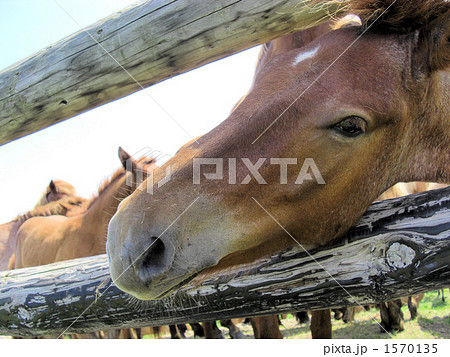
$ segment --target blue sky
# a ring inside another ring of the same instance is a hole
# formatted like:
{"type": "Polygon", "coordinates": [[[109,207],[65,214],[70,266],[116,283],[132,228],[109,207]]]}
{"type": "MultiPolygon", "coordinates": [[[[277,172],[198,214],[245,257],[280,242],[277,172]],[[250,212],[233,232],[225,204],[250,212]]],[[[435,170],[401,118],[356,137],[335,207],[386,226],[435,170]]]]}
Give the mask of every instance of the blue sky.
{"type": "MultiPolygon", "coordinates": [[[[146,93],[141,91],[78,116],[39,132],[0,147],[0,223],[6,222],[15,216],[32,208],[51,179],[62,179],[73,184],[81,196],[88,197],[95,193],[100,183],[120,166],[116,151],[119,145],[132,154],[148,146],[170,156],[191,138],[154,104],[146,93]]],[[[193,137],[206,133],[226,118],[233,106],[250,87],[259,49],[254,48],[166,81],[147,89],[154,99],[193,137]]],[[[82,29],[77,25],[87,26],[134,3],[127,0],[33,0],[0,0],[0,70],[14,64],[53,43],[82,29]]]]}

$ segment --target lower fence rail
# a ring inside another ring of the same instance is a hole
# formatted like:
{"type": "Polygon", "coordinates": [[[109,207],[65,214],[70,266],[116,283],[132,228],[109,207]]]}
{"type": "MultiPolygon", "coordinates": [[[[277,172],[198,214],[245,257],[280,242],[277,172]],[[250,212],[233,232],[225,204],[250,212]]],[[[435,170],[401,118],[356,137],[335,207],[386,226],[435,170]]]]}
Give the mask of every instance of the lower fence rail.
{"type": "Polygon", "coordinates": [[[210,276],[201,281],[190,283],[172,296],[156,301],[138,301],[118,289],[110,279],[106,254],[31,268],[0,272],[0,335],[31,336],[67,333],[81,333],[118,328],[152,326],[274,314],[298,311],[371,304],[450,286],[450,187],[442,189],[374,203],[356,225],[341,239],[333,244],[307,253],[298,248],[282,252],[257,262],[250,267],[241,267],[217,276],[210,276]]]}

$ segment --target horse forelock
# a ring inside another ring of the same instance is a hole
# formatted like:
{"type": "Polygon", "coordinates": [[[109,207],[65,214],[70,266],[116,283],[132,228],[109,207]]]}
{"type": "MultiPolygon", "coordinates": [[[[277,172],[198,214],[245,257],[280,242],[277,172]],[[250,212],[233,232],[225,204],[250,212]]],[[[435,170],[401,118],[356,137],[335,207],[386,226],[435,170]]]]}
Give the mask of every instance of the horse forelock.
{"type": "Polygon", "coordinates": [[[287,35],[280,37],[262,45],[256,63],[256,75],[261,68],[262,63],[269,60],[278,54],[286,52],[290,49],[303,47],[317,38],[326,32],[337,29],[362,25],[359,19],[355,14],[348,14],[348,15],[328,21],[316,26],[287,35]],[[275,41],[280,47],[274,51],[271,48],[275,41]]]}
{"type": "Polygon", "coordinates": [[[450,2],[443,0],[422,0],[418,1],[406,0],[350,0],[350,12],[355,14],[361,19],[363,28],[368,29],[373,32],[392,33],[407,33],[412,32],[428,24],[445,13],[450,9],[450,2]]]}

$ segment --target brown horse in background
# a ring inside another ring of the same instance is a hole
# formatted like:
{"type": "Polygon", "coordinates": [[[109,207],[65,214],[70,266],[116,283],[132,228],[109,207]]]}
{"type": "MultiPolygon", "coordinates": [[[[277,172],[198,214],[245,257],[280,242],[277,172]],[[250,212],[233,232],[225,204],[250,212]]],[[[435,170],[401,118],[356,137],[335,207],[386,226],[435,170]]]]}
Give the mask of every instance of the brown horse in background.
{"type": "Polygon", "coordinates": [[[45,205],[51,202],[56,201],[68,196],[76,196],[76,191],[74,186],[67,182],[60,180],[51,180],[45,191],[42,194],[38,202],[33,208],[37,208],[45,205]]]}
{"type": "MultiPolygon", "coordinates": [[[[138,161],[135,160],[121,148],[119,148],[119,157],[123,167],[118,170],[99,188],[97,196],[93,197],[84,207],[84,211],[74,216],[68,217],[61,215],[43,216],[36,216],[23,223],[18,232],[16,239],[15,262],[14,269],[42,265],[60,261],[96,255],[105,253],[106,232],[109,221],[115,212],[122,199],[129,195],[136,187],[136,175],[138,171],[145,173],[156,165],[154,158],[143,158],[138,161]],[[132,175],[131,181],[127,175],[132,175]]],[[[113,330],[105,332],[105,337],[136,338],[136,333],[132,328],[122,330],[113,330]]],[[[100,333],[92,334],[76,335],[83,338],[99,337],[100,333]]]]}
{"type": "Polygon", "coordinates": [[[109,225],[107,245],[111,274],[118,287],[140,299],[160,299],[192,280],[241,264],[250,264],[266,256],[301,244],[307,251],[340,237],[356,222],[378,196],[397,182],[426,181],[446,183],[450,181],[450,138],[449,134],[450,100],[450,3],[443,0],[416,1],[398,0],[349,0],[351,11],[360,17],[362,25],[330,31],[300,49],[293,48],[272,58],[258,72],[251,91],[223,123],[181,151],[165,164],[155,181],[161,180],[166,167],[172,167],[172,179],[152,195],[137,190],[123,202],[109,225]],[[244,158],[253,165],[253,171],[236,159],[235,179],[231,184],[225,179],[201,179],[198,184],[193,182],[197,158],[218,158],[230,170],[234,159],[244,158]],[[300,167],[307,158],[313,158],[317,169],[297,184],[300,167]],[[289,165],[271,164],[267,159],[294,158],[289,165]],[[280,182],[280,172],[285,168],[289,179],[286,183],[280,182]]]}
{"type": "Polygon", "coordinates": [[[35,216],[44,216],[56,214],[65,215],[77,214],[81,211],[84,200],[76,195],[75,188],[70,184],[61,180],[51,180],[49,184],[36,205],[34,209],[24,214],[20,215],[10,222],[0,225],[0,270],[7,270],[10,262],[14,267],[14,261],[13,256],[15,248],[15,237],[20,225],[28,219],[35,216]]]}
{"type": "MultiPolygon", "coordinates": [[[[142,166],[141,162],[137,162],[121,148],[119,148],[119,155],[123,168],[118,169],[99,189],[98,194],[90,200],[83,213],[70,217],[59,215],[31,217],[22,224],[16,236],[15,263],[15,269],[53,263],[59,261],[84,257],[105,253],[105,242],[108,223],[116,211],[122,199],[127,196],[136,188],[136,184],[130,185],[127,174],[132,175],[133,173],[127,171],[127,163],[132,161],[134,165],[128,165],[128,169],[132,169],[138,166],[142,166]]],[[[154,165],[154,158],[145,158],[145,171],[149,165],[154,165]]]]}

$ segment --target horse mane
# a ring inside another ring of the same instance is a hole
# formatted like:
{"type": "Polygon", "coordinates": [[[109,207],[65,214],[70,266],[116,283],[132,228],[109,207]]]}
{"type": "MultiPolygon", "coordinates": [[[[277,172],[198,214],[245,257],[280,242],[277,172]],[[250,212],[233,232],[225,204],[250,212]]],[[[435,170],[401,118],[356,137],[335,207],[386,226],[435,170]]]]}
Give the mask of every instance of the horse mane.
{"type": "Polygon", "coordinates": [[[69,196],[56,201],[51,202],[42,206],[40,206],[24,214],[17,216],[15,220],[21,225],[27,220],[33,217],[45,216],[58,215],[68,216],[72,216],[83,213],[86,209],[87,200],[81,197],[75,196],[69,196]]]}
{"type": "Polygon", "coordinates": [[[358,16],[362,22],[363,29],[368,29],[370,26],[370,32],[391,33],[410,33],[428,24],[445,13],[450,10],[450,2],[443,0],[349,0],[350,12],[358,16]]]}
{"type": "Polygon", "coordinates": [[[87,208],[88,209],[93,206],[93,205],[98,199],[106,190],[109,186],[119,179],[125,174],[126,174],[126,170],[122,168],[119,168],[112,174],[110,178],[105,179],[100,185],[98,188],[97,194],[93,195],[89,200],[89,204],[87,208]]]}
{"type": "MultiPolygon", "coordinates": [[[[122,167],[114,172],[109,179],[107,179],[99,186],[97,194],[92,197],[89,202],[89,206],[87,208],[89,209],[106,190],[109,186],[126,174],[128,172],[122,167]]],[[[146,167],[152,164],[155,164],[156,160],[155,157],[151,156],[148,157],[144,156],[137,160],[136,159],[136,163],[146,167]]]]}
{"type": "Polygon", "coordinates": [[[86,199],[75,195],[75,189],[73,185],[61,180],[54,180],[53,182],[58,193],[66,193],[68,196],[52,202],[47,202],[47,195],[50,191],[50,185],[46,188],[38,202],[33,209],[21,215],[17,216],[14,220],[18,222],[20,226],[27,220],[33,217],[60,215],[69,217],[84,213],[89,208],[93,205],[98,198],[108,187],[125,173],[124,169],[120,168],[108,179],[107,179],[99,186],[97,194],[89,199],[86,199]]]}
{"type": "Polygon", "coordinates": [[[266,55],[268,51],[270,42],[269,42],[261,45],[260,50],[258,54],[257,62],[256,68],[260,62],[263,60],[266,55]]]}

